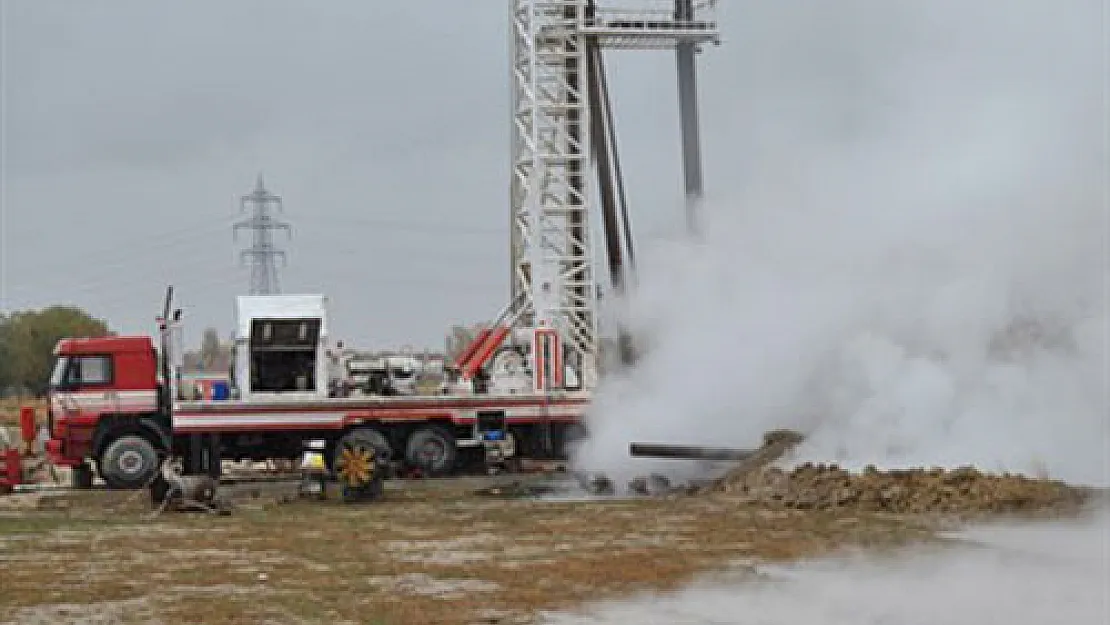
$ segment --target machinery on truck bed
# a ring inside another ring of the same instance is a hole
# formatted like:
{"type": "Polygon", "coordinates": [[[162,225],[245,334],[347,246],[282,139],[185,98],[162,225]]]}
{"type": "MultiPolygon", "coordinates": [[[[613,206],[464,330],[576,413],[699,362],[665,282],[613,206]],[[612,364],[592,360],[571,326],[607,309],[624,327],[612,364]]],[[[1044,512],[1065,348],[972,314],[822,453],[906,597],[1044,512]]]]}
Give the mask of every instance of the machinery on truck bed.
{"type": "MultiPolygon", "coordinates": [[[[590,395],[552,383],[564,377],[551,369],[562,359],[542,357],[560,349],[557,335],[538,329],[536,343],[544,345],[530,369],[535,378],[533,391],[510,394],[483,392],[480,384],[456,385],[441,395],[329,397],[326,349],[328,332],[327,299],[314,295],[240,296],[230,397],[222,400],[187,401],[178,390],[180,349],[174,347],[181,328],[179,312],[169,319],[169,303],[160,322],[161,355],[150,338],[141,335],[65,339],[57,343],[49,393],[47,449],[54,464],[73,467],[75,486],[89,486],[94,469],[111,488],[141,488],[152,481],[165,457],[186,458],[187,474],[205,465],[205,472],[219,474],[219,459],[299,459],[309,441],[323,441],[329,472],[337,472],[336,462],[352,455],[350,450],[372,448],[375,461],[426,475],[448,475],[470,462],[500,462],[513,457],[561,457],[568,437],[580,426],[590,395]]],[[[459,364],[465,379],[473,379],[483,363],[471,360],[459,364]]],[[[497,347],[488,343],[468,351],[490,357],[497,347]]]]}
{"type": "Polygon", "coordinates": [[[351,391],[371,395],[418,395],[416,382],[418,373],[417,368],[409,359],[388,356],[360,359],[352,359],[346,363],[345,372],[350,380],[350,387],[344,395],[356,394],[351,391]]]}

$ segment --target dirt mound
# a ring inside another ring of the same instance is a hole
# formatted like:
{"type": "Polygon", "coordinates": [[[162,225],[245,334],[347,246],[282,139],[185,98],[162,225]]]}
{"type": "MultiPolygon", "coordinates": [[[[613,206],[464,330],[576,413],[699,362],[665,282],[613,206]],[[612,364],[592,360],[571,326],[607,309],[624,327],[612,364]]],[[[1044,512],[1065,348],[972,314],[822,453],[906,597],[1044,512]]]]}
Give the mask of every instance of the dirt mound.
{"type": "Polygon", "coordinates": [[[759,471],[775,462],[805,440],[805,436],[793,430],[782,429],[769,431],[764,434],[762,446],[745,459],[738,462],[724,475],[717,480],[710,488],[718,489],[725,488],[728,484],[743,482],[746,476],[759,471]]]}
{"type": "Polygon", "coordinates": [[[897,513],[1001,513],[1046,510],[1076,509],[1084,504],[1091,494],[1089,490],[1068,485],[1063,482],[1030,478],[1019,475],[983,473],[972,467],[953,469],[934,468],[880,471],[871,466],[860,473],[852,473],[836,466],[806,463],[790,470],[762,466],[745,472],[732,472],[726,478],[704,488],[701,492],[722,492],[742,495],[754,502],[807,510],[844,508],[897,513]]]}

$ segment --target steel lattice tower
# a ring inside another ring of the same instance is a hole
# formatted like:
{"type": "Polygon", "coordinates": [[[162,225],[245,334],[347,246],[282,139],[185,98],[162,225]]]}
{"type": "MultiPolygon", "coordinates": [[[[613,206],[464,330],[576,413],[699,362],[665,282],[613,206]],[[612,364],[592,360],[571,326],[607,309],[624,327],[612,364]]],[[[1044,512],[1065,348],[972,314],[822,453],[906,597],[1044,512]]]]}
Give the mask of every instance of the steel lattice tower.
{"type": "Polygon", "coordinates": [[[599,146],[591,145],[591,123],[612,124],[599,119],[609,113],[590,97],[597,80],[605,79],[599,55],[602,48],[676,50],[685,182],[690,229],[694,230],[696,207],[701,194],[700,150],[697,129],[694,54],[697,44],[718,41],[717,23],[712,19],[714,0],[511,0],[512,76],[511,244],[510,249],[512,301],[524,300],[523,325],[555,327],[568,348],[567,362],[579,369],[584,385],[593,386],[598,370],[597,286],[589,231],[596,212],[588,175],[591,156],[599,146]]]}
{"type": "Polygon", "coordinates": [[[250,295],[262,295],[277,294],[281,292],[276,262],[279,256],[284,263],[287,259],[285,251],[275,247],[273,232],[280,229],[291,235],[290,225],[275,218],[270,211],[270,206],[275,206],[279,212],[283,211],[281,198],[268,192],[264,187],[263,178],[259,173],[254,190],[250,194],[240,197],[240,210],[244,212],[251,206],[251,215],[247,218],[235,223],[233,227],[233,234],[237,239],[238,230],[249,229],[252,235],[252,246],[240,252],[240,261],[251,266],[250,295]]]}

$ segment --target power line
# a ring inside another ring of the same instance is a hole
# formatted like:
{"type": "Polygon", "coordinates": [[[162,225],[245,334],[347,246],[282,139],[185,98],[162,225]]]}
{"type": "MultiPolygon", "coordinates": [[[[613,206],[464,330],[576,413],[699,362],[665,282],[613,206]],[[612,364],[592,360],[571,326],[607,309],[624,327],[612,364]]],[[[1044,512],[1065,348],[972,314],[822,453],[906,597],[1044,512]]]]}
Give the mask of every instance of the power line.
{"type": "MultiPolygon", "coordinates": [[[[460,234],[479,235],[492,235],[505,236],[506,228],[494,227],[480,227],[469,224],[454,223],[448,222],[414,221],[372,218],[349,215],[332,215],[327,218],[333,221],[341,221],[378,228],[386,231],[395,232],[405,231],[431,234],[440,233],[455,236],[460,234]]],[[[366,236],[356,231],[339,230],[338,233],[349,232],[354,232],[359,236],[366,236]]]]}
{"type": "Polygon", "coordinates": [[[241,197],[241,210],[245,211],[248,204],[254,207],[251,216],[233,224],[233,236],[236,236],[239,230],[245,228],[252,231],[252,246],[240,252],[242,262],[251,264],[250,295],[266,295],[280,293],[280,287],[275,259],[280,257],[284,263],[288,260],[285,251],[274,247],[273,230],[284,230],[291,236],[290,225],[273,217],[268,208],[274,204],[279,212],[283,211],[281,198],[268,192],[264,186],[261,172],[257,179],[255,188],[251,194],[241,197]]]}

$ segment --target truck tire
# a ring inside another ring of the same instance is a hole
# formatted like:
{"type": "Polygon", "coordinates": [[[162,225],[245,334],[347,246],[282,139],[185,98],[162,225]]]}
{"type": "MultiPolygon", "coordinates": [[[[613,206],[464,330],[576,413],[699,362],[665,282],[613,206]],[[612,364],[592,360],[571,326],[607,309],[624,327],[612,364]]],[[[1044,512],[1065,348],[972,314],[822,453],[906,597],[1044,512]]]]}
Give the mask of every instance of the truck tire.
{"type": "Polygon", "coordinates": [[[334,448],[331,466],[334,467],[339,454],[342,448],[343,441],[356,441],[374,447],[376,458],[382,463],[387,465],[392,462],[393,452],[392,448],[386,437],[376,429],[368,427],[363,427],[352,430],[342,437],[334,448]]]}
{"type": "Polygon", "coordinates": [[[406,463],[429,476],[440,476],[448,474],[454,469],[457,457],[457,451],[454,436],[444,428],[436,426],[428,426],[417,430],[410,436],[406,448],[406,463]]]}
{"type": "Polygon", "coordinates": [[[159,470],[159,458],[155,446],[144,437],[133,434],[129,434],[120,437],[108,444],[100,456],[98,464],[98,472],[109,488],[122,490],[143,488],[152,480],[159,470]]]}
{"type": "Polygon", "coordinates": [[[589,438],[589,431],[586,426],[580,423],[573,423],[565,427],[563,437],[566,444],[575,444],[583,441],[589,438]]]}

